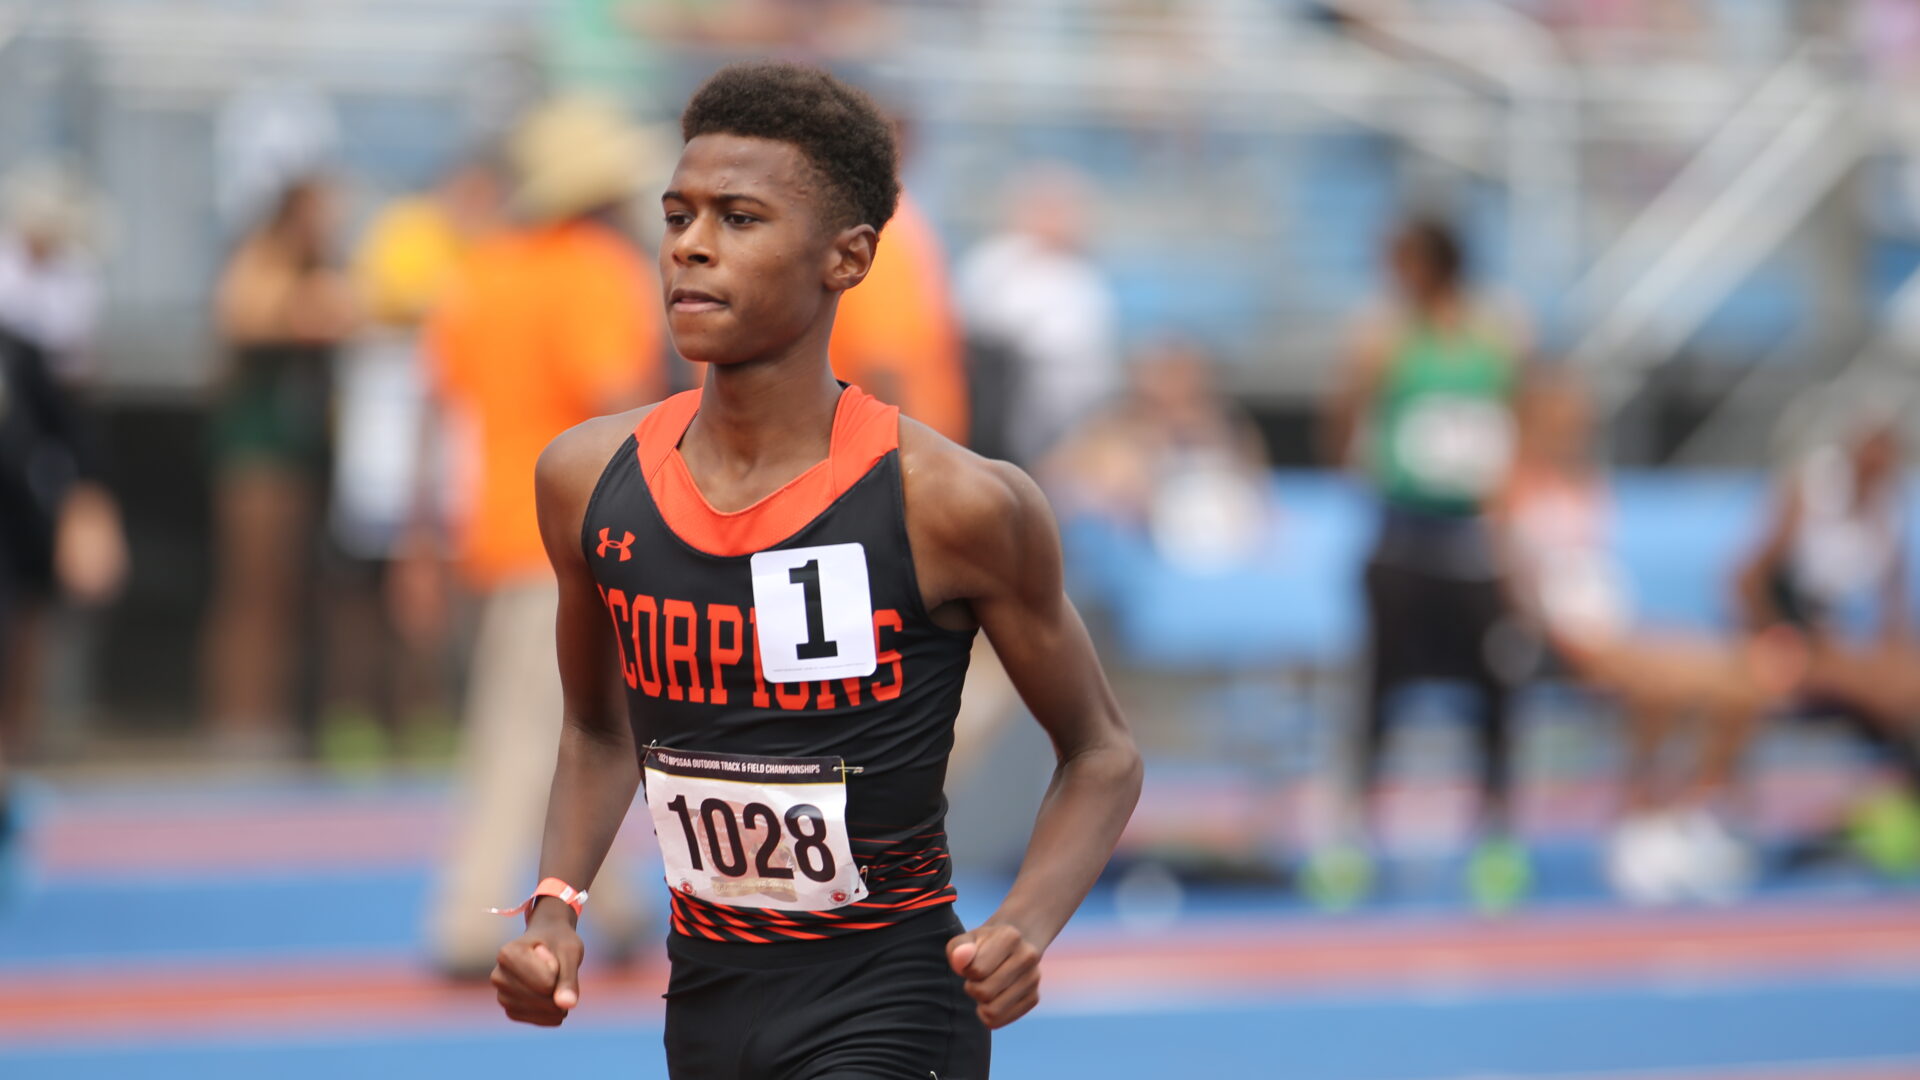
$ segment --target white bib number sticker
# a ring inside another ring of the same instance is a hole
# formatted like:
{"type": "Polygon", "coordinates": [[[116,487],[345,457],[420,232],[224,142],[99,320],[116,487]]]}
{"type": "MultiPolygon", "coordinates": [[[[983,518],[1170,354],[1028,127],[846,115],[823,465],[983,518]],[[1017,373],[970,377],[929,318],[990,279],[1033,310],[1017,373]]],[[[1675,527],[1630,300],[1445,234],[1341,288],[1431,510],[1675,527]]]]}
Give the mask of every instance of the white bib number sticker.
{"type": "Polygon", "coordinates": [[[1477,497],[1489,493],[1504,480],[1513,455],[1514,436],[1509,412],[1498,404],[1474,398],[1434,395],[1410,407],[1401,425],[1397,453],[1419,480],[1434,488],[1459,495],[1477,497]]]}
{"type": "Polygon", "coordinates": [[[839,758],[756,757],[655,748],[644,759],[646,797],[670,887],[681,894],[721,905],[804,911],[830,910],[862,899],[869,894],[853,858],[845,822],[846,785],[839,758]]]}
{"type": "Polygon", "coordinates": [[[873,675],[877,666],[868,570],[863,546],[854,543],[759,552],[750,558],[761,669],[767,679],[779,684],[873,675]]]}

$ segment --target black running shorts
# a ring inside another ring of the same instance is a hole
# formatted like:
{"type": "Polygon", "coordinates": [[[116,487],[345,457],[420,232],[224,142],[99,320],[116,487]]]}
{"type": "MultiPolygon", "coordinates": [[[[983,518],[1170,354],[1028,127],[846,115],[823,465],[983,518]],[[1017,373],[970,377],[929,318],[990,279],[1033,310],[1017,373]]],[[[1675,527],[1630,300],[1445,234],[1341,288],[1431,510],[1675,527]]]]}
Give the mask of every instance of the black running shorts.
{"type": "Polygon", "coordinates": [[[707,941],[673,934],[667,945],[671,964],[664,1037],[670,1077],[686,1080],[988,1080],[989,1034],[945,956],[946,943],[963,929],[950,907],[942,906],[892,926],[839,939],[761,944],[707,941]]]}

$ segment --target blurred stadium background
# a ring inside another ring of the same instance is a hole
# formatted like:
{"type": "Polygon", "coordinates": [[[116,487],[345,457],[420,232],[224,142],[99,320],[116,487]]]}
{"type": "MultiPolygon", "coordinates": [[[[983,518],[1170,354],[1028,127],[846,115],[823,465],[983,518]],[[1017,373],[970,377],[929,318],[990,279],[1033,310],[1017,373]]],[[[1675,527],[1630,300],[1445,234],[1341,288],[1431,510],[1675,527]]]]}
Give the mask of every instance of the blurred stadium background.
{"type": "MultiPolygon", "coordinates": [[[[1372,895],[1336,915],[1305,898],[1300,867],[1330,829],[1364,629],[1360,576],[1374,516],[1364,486],[1327,463],[1317,441],[1356,315],[1388,288],[1383,245],[1410,213],[1452,221],[1478,284],[1527,316],[1541,356],[1590,389],[1613,501],[1613,546],[1646,623],[1724,637],[1736,627],[1735,575],[1766,530],[1772,476],[1876,403],[1912,435],[1920,343],[1920,2],[1881,0],[20,0],[0,4],[0,173],[57,162],[84,216],[98,315],[64,377],[86,409],[129,542],[130,575],[110,603],[53,607],[8,690],[31,695],[6,737],[17,813],[0,878],[0,1077],[505,1076],[544,1066],[659,1077],[660,953],[589,971],[581,1014],[559,1034],[511,1029],[483,985],[443,979],[420,934],[453,813],[449,761],[464,644],[456,623],[419,723],[391,730],[344,707],[322,602],[299,604],[291,738],[276,754],[216,739],[203,698],[203,630],[217,573],[211,432],[225,354],[211,313],[228,255],[284,183],[322,168],[341,197],[332,247],[346,265],[380,211],[506,135],[523,112],[552,95],[585,90],[619,102],[670,162],[679,103],[719,63],[757,54],[815,59],[866,87],[903,118],[907,185],[965,295],[971,256],[1020,223],[1032,184],[1065,191],[1099,351],[1082,405],[1186,356],[1260,438],[1258,494],[1155,490],[1137,512],[1109,513],[1072,463],[1033,454],[1063,514],[1072,584],[1148,757],[1147,792],[1111,873],[1049,957],[1047,1003],[996,1039],[1000,1077],[1586,1077],[1874,1080],[1920,1076],[1920,862],[1872,861],[1826,840],[1886,757],[1835,726],[1763,722],[1723,813],[1758,861],[1737,895],[1647,909],[1618,899],[1604,874],[1626,741],[1618,707],[1560,677],[1529,684],[1516,715],[1517,831],[1532,855],[1531,895],[1501,916],[1477,914],[1461,881],[1473,831],[1472,731],[1445,694],[1419,699],[1389,747],[1372,895]]],[[[1017,858],[1052,757],[1031,723],[985,724],[951,787],[964,919],[990,912],[1017,858]]],[[[1007,360],[982,343],[994,298],[956,296],[978,415],[998,416],[1007,360]]],[[[316,527],[310,601],[365,588],[333,531],[316,527]]],[[[651,859],[641,816],[621,841],[651,859]]]]}

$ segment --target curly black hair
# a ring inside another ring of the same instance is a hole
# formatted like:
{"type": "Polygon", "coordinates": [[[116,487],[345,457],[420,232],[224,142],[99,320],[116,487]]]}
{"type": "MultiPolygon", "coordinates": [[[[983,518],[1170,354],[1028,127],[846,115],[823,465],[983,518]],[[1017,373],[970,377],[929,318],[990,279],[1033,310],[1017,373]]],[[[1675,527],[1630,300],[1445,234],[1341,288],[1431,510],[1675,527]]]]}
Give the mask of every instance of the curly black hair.
{"type": "Polygon", "coordinates": [[[825,181],[832,201],[836,228],[865,223],[880,231],[895,212],[900,193],[897,146],[890,124],[870,98],[820,68],[796,63],[764,60],[733,63],[717,71],[695,93],[680,119],[685,142],[705,134],[725,134],[779,141],[795,145],[825,181]]]}

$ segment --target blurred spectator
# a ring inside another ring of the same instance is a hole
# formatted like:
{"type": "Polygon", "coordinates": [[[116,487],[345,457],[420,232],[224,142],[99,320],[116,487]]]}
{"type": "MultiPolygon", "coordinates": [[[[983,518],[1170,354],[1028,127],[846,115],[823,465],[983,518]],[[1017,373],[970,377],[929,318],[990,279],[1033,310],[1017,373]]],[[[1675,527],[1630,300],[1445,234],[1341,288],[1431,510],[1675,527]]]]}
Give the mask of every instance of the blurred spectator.
{"type": "Polygon", "coordinates": [[[1117,343],[1117,306],[1111,288],[1084,250],[1092,192],[1084,177],[1062,164],[1030,168],[1008,185],[1006,230],[987,239],[965,257],[957,273],[958,296],[967,335],[974,392],[974,447],[985,455],[1036,463],[1066,431],[1115,390],[1120,375],[1117,343]]]}
{"type": "Polygon", "coordinates": [[[913,199],[903,196],[883,235],[882,250],[862,284],[842,297],[834,326],[830,355],[835,373],[964,446],[968,436],[967,386],[958,325],[949,292],[943,247],[931,223],[913,199]]]}
{"type": "MultiPolygon", "coordinates": [[[[1175,340],[1154,345],[1134,362],[1125,389],[1066,434],[1035,470],[1066,530],[1072,531],[1076,519],[1100,519],[1151,535],[1164,558],[1214,571],[1247,555],[1266,523],[1266,452],[1256,428],[1216,386],[1211,358],[1195,344],[1175,340]]],[[[982,638],[976,645],[958,718],[949,776],[963,778],[982,762],[994,738],[1017,713],[1019,700],[1000,663],[982,638]]]]}
{"type": "Polygon", "coordinates": [[[89,191],[70,169],[49,161],[15,168],[0,184],[0,217],[4,218],[4,236],[0,236],[0,324],[46,353],[56,376],[69,383],[85,382],[93,373],[92,348],[99,308],[100,280],[92,246],[99,228],[98,214],[89,191]]]}
{"type": "Polygon", "coordinates": [[[223,752],[244,757],[284,755],[295,745],[290,690],[295,641],[316,563],[318,531],[330,453],[331,366],[335,350],[353,331],[357,317],[350,282],[334,262],[335,206],[331,183],[317,175],[288,184],[267,216],[241,239],[226,267],[217,290],[215,322],[228,354],[212,425],[215,478],[215,583],[206,644],[207,682],[213,719],[223,752]]]}
{"type": "MultiPolygon", "coordinates": [[[[77,406],[52,373],[49,355],[41,346],[0,329],[0,640],[12,654],[17,618],[61,592],[81,602],[96,603],[111,597],[124,580],[127,568],[126,542],[115,502],[101,482],[98,457],[84,433],[77,406]]],[[[14,837],[18,826],[8,785],[10,760],[18,754],[23,731],[11,724],[0,726],[0,858],[14,837]]],[[[0,680],[12,674],[16,664],[0,665],[0,680]]],[[[11,694],[12,686],[0,684],[0,693],[11,694]]]]}
{"type": "Polygon", "coordinates": [[[1913,632],[1906,552],[1903,455],[1897,410],[1877,401],[1874,414],[1857,418],[1839,440],[1817,447],[1782,477],[1772,514],[1756,551],[1740,568],[1736,586],[1748,626],[1790,633],[1804,642],[1808,659],[1802,689],[1809,713],[1837,715],[1889,755],[1900,773],[1903,788],[1863,800],[1852,827],[1857,847],[1871,862],[1899,875],[1920,872],[1920,727],[1920,644],[1913,632]]]}
{"type": "Polygon", "coordinates": [[[1608,875],[1616,890],[1637,903],[1731,899],[1752,877],[1752,859],[1726,826],[1727,798],[1735,769],[1762,713],[1785,702],[1803,667],[1801,649],[1776,634],[1724,639],[1639,626],[1629,584],[1610,547],[1611,500],[1596,455],[1591,400],[1571,375],[1535,373],[1522,397],[1517,462],[1495,509],[1518,606],[1545,644],[1544,674],[1572,680],[1618,699],[1627,718],[1626,815],[1608,852],[1608,875]],[[1692,774],[1670,790],[1659,772],[1678,725],[1690,718],[1701,722],[1692,774]]]}
{"type": "Polygon", "coordinates": [[[438,461],[421,454],[425,389],[421,363],[420,329],[474,244],[497,226],[504,194],[496,166],[478,157],[452,167],[429,192],[394,200],[374,218],[354,260],[355,284],[369,320],[340,360],[331,532],[342,564],[330,607],[330,701],[319,736],[322,757],[349,763],[383,756],[393,729],[413,753],[432,754],[446,727],[439,634],[398,635],[381,602],[383,581],[425,477],[416,475],[416,465],[432,474],[438,461]]]}
{"type": "Polygon", "coordinates": [[[1524,850],[1511,838],[1510,703],[1518,670],[1510,654],[1509,607],[1486,504],[1505,481],[1515,441],[1511,405],[1528,345],[1521,323],[1470,294],[1465,253],[1452,227],[1435,220],[1415,220],[1393,235],[1388,263],[1394,294],[1387,306],[1361,319],[1328,416],[1329,449],[1336,460],[1358,462],[1382,501],[1379,531],[1366,565],[1367,673],[1356,729],[1354,804],[1335,844],[1317,853],[1309,866],[1308,885],[1328,906],[1350,906],[1371,887],[1372,864],[1357,835],[1378,776],[1382,745],[1396,693],[1410,683],[1430,679],[1462,680],[1476,689],[1483,833],[1469,866],[1468,887],[1480,907],[1493,911],[1515,904],[1529,888],[1530,872],[1524,850]]]}
{"type": "Polygon", "coordinates": [[[366,305],[368,321],[373,329],[417,330],[432,313],[473,246],[501,226],[505,195],[499,165],[483,155],[463,159],[447,171],[430,191],[394,200],[379,212],[369,226],[353,265],[356,282],[366,305]]]}
{"type": "Polygon", "coordinates": [[[1258,539],[1265,517],[1267,453],[1256,427],[1216,386],[1211,358],[1194,344],[1171,340],[1149,350],[1133,363],[1127,387],[1115,401],[1095,413],[1063,439],[1042,465],[1041,476],[1063,519],[1090,514],[1150,532],[1164,556],[1179,562],[1216,565],[1244,555],[1258,539]]]}
{"type": "MultiPolygon", "coordinates": [[[[436,570],[442,552],[452,552],[465,585],[479,597],[480,611],[465,707],[457,834],[430,913],[430,950],[440,969],[457,976],[487,975],[508,927],[485,909],[520,900],[543,820],[548,781],[526,762],[552,760],[560,742],[562,695],[552,646],[558,595],[538,529],[532,479],[536,462],[549,440],[572,425],[661,396],[666,384],[657,277],[620,227],[645,165],[642,139],[612,107],[581,97],[556,101],[534,112],[512,138],[510,153],[516,184],[512,206],[521,222],[476,247],[427,330],[429,377],[452,439],[453,469],[463,488],[448,542],[423,531],[407,543],[408,564],[395,573],[396,607],[403,619],[433,622],[442,604],[436,570]]],[[[642,910],[623,866],[611,861],[593,884],[595,915],[609,941],[636,945],[642,910]]]]}
{"type": "MultiPolygon", "coordinates": [[[[13,582],[0,635],[0,741],[9,740],[19,754],[37,732],[43,678],[48,665],[48,603],[56,590],[54,559],[59,503],[68,495],[67,448],[83,445],[85,403],[76,396],[92,372],[100,283],[92,248],[101,224],[91,193],[72,169],[48,160],[14,168],[0,185],[0,330],[17,340],[15,385],[33,385],[41,405],[40,436],[15,435],[21,456],[9,468],[30,470],[37,497],[12,501],[0,526],[9,532],[13,582]],[[48,434],[47,404],[59,404],[60,431],[48,434]],[[41,373],[58,386],[43,386],[36,376],[41,373]]],[[[117,509],[98,483],[84,487],[75,506],[92,506],[117,535],[117,509]]],[[[0,395],[0,415],[7,411],[0,395]]]]}

